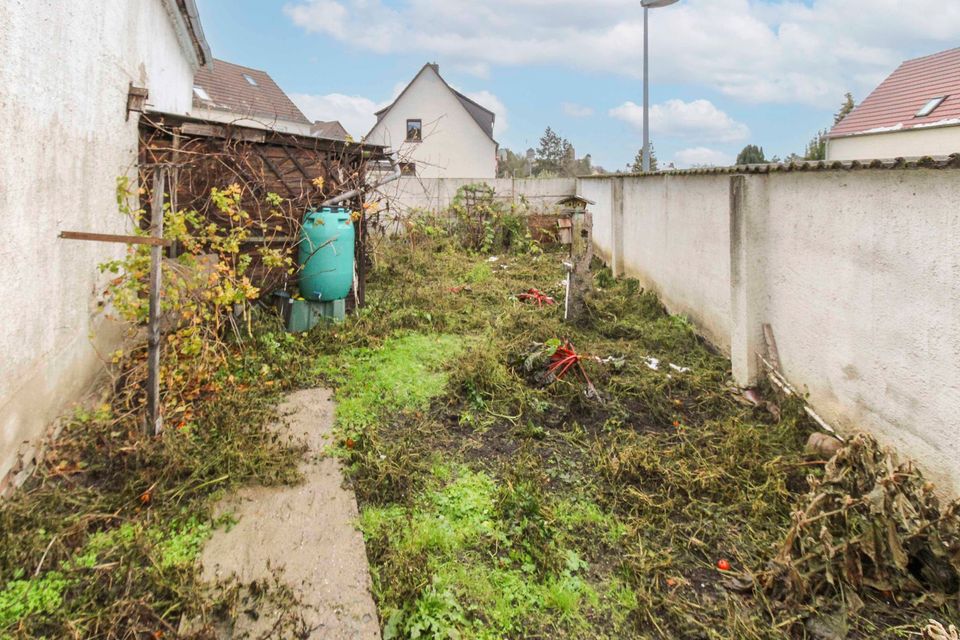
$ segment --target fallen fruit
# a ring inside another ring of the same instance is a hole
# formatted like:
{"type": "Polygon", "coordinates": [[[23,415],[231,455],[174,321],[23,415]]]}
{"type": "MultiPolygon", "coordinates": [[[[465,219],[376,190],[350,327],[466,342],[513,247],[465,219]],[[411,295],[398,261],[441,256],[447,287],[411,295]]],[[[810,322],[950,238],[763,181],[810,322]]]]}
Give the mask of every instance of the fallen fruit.
{"type": "Polygon", "coordinates": [[[717,568],[721,571],[731,571],[731,565],[729,561],[725,559],[722,559],[717,562],[717,568]]]}

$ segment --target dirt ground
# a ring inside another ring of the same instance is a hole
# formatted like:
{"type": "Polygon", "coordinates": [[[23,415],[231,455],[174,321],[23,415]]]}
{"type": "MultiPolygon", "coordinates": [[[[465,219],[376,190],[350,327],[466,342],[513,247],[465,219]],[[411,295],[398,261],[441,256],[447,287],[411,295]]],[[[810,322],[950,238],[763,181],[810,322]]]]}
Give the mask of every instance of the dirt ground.
{"type": "MultiPolygon", "coordinates": [[[[377,640],[381,637],[377,611],[370,590],[371,584],[363,538],[356,527],[358,513],[354,492],[344,488],[340,461],[323,453],[333,426],[334,408],[330,392],[323,389],[312,389],[291,394],[279,410],[284,419],[276,428],[281,435],[305,442],[308,451],[301,469],[305,481],[295,486],[257,487],[245,489],[226,499],[221,508],[223,512],[233,514],[238,521],[233,527],[216,531],[202,553],[203,576],[207,582],[236,576],[241,584],[271,583],[276,575],[300,603],[302,638],[338,640],[377,640]]],[[[220,629],[222,638],[251,637],[272,637],[285,607],[261,603],[253,609],[242,612],[229,628],[220,629]]]]}

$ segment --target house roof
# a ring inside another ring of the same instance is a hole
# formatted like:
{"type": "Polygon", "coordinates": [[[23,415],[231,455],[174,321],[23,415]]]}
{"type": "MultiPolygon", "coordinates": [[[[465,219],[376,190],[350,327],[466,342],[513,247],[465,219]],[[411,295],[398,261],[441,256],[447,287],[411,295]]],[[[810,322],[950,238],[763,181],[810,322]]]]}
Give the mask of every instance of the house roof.
{"type": "Polygon", "coordinates": [[[208,95],[202,96],[195,91],[193,102],[195,107],[231,112],[243,117],[254,117],[281,120],[309,125],[313,124],[299,109],[266,72],[216,59],[210,66],[198,70],[195,77],[195,86],[200,88],[208,95]]]}
{"type": "Polygon", "coordinates": [[[439,73],[439,66],[434,63],[427,63],[391,104],[375,113],[379,122],[389,113],[421,75],[429,70],[433,71],[441,81],[455,96],[466,110],[490,139],[495,141],[493,136],[496,114],[451,87],[439,73]]]}
{"type": "Polygon", "coordinates": [[[200,65],[205,66],[211,62],[212,58],[211,50],[204,33],[200,19],[199,11],[194,0],[176,0],[177,5],[185,20],[193,46],[196,51],[200,65]]]}
{"type": "Polygon", "coordinates": [[[834,138],[846,136],[888,132],[936,126],[960,125],[960,47],[928,56],[906,61],[845,118],[830,131],[829,137],[834,138]],[[918,112],[933,99],[942,97],[947,98],[927,116],[917,117],[918,112]]]}
{"type": "Polygon", "coordinates": [[[328,122],[320,121],[315,121],[311,128],[311,135],[321,138],[344,141],[348,140],[350,136],[346,129],[342,125],[339,121],[332,121],[328,122]]]}

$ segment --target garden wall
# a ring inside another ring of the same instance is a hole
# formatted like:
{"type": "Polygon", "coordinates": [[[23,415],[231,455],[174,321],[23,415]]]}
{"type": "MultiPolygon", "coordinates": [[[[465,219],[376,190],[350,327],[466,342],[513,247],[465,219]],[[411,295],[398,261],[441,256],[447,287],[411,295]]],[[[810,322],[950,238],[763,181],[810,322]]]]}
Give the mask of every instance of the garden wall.
{"type": "Polygon", "coordinates": [[[917,461],[949,491],[960,493],[960,226],[960,172],[956,158],[939,163],[878,165],[874,168],[802,166],[803,170],[748,168],[653,175],[580,179],[577,190],[593,201],[597,253],[605,257],[617,273],[638,278],[644,286],[659,293],[670,310],[688,316],[712,342],[730,353],[736,378],[743,385],[756,381],[758,353],[763,353],[762,326],[769,323],[773,328],[785,377],[810,395],[810,402],[823,417],[844,430],[866,429],[917,461]]]}
{"type": "Polygon", "coordinates": [[[432,179],[413,177],[404,177],[381,188],[381,193],[391,212],[405,216],[412,210],[440,211],[448,208],[462,186],[480,183],[486,183],[494,188],[499,200],[518,204],[525,199],[536,212],[550,209],[559,200],[576,194],[576,178],[540,179],[503,179],[485,180],[454,178],[440,178],[432,179]]]}

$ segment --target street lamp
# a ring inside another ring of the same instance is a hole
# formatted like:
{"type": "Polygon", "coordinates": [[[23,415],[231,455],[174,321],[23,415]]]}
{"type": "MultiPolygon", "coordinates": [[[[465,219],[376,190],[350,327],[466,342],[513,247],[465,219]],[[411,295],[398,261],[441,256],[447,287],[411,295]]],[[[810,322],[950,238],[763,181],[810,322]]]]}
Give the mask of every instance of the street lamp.
{"type": "Polygon", "coordinates": [[[641,0],[641,5],[644,10],[644,43],[643,66],[644,90],[643,119],[643,137],[642,168],[643,172],[650,172],[651,165],[649,131],[649,40],[648,17],[649,9],[669,6],[679,0],[641,0]]]}

